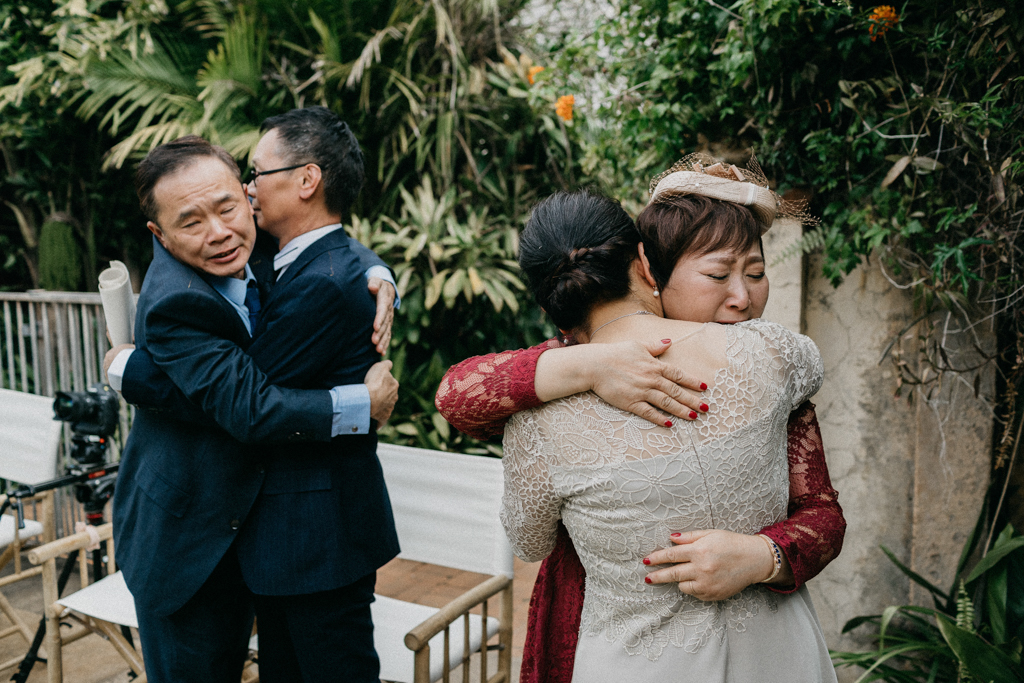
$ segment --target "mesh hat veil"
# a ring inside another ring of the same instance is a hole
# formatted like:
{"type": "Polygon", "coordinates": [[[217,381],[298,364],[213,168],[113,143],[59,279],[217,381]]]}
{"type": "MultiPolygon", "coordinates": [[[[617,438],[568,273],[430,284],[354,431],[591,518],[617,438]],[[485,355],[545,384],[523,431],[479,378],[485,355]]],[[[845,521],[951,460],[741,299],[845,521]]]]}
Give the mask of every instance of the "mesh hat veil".
{"type": "Polygon", "coordinates": [[[769,183],[753,155],[744,170],[734,165],[726,166],[706,153],[694,153],[685,157],[651,180],[650,189],[651,196],[650,203],[662,201],[668,197],[680,195],[698,195],[746,206],[752,211],[761,229],[761,235],[768,231],[776,219],[781,217],[795,219],[806,225],[814,225],[819,221],[806,212],[806,201],[791,201],[785,200],[769,188],[769,183]]]}

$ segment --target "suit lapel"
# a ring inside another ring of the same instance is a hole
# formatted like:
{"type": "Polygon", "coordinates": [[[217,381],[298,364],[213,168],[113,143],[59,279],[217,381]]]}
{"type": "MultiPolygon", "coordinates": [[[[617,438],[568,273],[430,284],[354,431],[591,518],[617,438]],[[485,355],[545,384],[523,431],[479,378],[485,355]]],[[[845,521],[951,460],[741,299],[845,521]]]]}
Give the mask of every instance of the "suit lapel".
{"type": "Polygon", "coordinates": [[[275,291],[294,279],[308,265],[319,256],[331,250],[344,248],[348,248],[350,239],[343,228],[339,228],[318,240],[305,249],[295,261],[290,265],[275,285],[275,291]]]}
{"type": "Polygon", "coordinates": [[[244,348],[248,346],[250,335],[237,312],[225,298],[214,289],[201,273],[175,259],[154,237],[153,241],[154,249],[154,258],[153,265],[158,267],[158,272],[163,274],[164,283],[159,280],[153,283],[157,288],[180,286],[186,289],[194,290],[211,297],[224,309],[226,318],[232,321],[235,335],[244,348]]]}

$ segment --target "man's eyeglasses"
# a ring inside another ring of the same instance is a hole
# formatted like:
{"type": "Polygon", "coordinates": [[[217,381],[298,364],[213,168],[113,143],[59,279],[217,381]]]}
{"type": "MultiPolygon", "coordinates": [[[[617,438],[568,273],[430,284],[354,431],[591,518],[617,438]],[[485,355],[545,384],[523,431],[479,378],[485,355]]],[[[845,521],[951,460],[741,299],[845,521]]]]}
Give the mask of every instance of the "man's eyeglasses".
{"type": "Polygon", "coordinates": [[[307,165],[307,163],[303,163],[266,171],[258,171],[253,168],[247,176],[246,181],[255,184],[259,177],[273,174],[303,167],[307,165]]]}

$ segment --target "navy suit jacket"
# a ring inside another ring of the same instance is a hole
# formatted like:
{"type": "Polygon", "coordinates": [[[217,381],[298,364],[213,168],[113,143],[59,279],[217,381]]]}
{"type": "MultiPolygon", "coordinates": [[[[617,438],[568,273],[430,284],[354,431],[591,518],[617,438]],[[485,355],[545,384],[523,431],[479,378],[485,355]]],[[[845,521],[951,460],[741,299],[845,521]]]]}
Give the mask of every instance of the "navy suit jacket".
{"type": "Polygon", "coordinates": [[[234,541],[246,582],[256,593],[280,595],[315,592],[343,586],[379,567],[397,554],[398,546],[383,476],[375,454],[376,435],[330,437],[332,406],[325,388],[360,382],[377,356],[369,341],[375,307],[365,285],[366,250],[339,231],[314,242],[290,267],[266,302],[256,337],[251,340],[236,312],[198,273],[178,262],[154,242],[155,257],[139,300],[135,342],[177,388],[156,382],[136,417],[123,458],[114,504],[115,539],[119,563],[140,608],[168,615],[182,606],[200,587],[234,541]],[[185,415],[174,400],[182,394],[221,426],[185,415]]]}

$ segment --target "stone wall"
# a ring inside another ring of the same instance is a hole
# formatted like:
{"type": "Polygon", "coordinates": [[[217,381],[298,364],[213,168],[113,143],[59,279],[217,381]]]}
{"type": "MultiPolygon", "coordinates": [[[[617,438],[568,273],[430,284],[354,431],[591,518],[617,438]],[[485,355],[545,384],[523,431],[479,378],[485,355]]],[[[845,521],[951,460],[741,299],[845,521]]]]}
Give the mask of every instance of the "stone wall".
{"type": "MultiPolygon", "coordinates": [[[[962,545],[976,520],[988,482],[993,420],[987,402],[993,391],[992,371],[981,378],[979,399],[965,382],[948,381],[928,399],[917,393],[914,401],[892,397],[896,386],[891,362],[881,356],[891,340],[903,331],[908,336],[903,347],[913,349],[917,330],[904,330],[913,317],[909,293],[893,286],[875,264],[863,264],[836,289],[822,277],[820,256],[775,263],[773,257],[799,238],[799,226],[785,226],[765,242],[772,296],[765,316],[811,336],[821,349],[825,367],[824,386],[814,398],[821,427],[828,466],[849,526],[842,554],[808,585],[830,646],[835,649],[865,649],[871,644],[862,632],[841,635],[843,624],[857,615],[880,613],[888,604],[929,603],[879,548],[884,545],[902,562],[947,589],[962,545]]],[[[964,362],[974,342],[991,346],[992,336],[988,331],[961,332],[949,345],[962,347],[964,362]]],[[[854,672],[840,671],[841,680],[854,680],[854,672]]]]}

